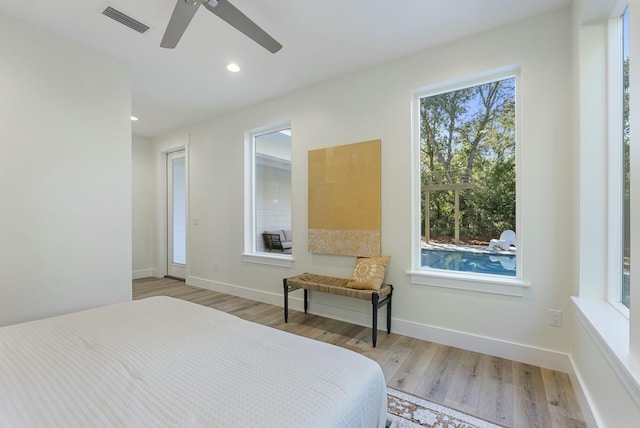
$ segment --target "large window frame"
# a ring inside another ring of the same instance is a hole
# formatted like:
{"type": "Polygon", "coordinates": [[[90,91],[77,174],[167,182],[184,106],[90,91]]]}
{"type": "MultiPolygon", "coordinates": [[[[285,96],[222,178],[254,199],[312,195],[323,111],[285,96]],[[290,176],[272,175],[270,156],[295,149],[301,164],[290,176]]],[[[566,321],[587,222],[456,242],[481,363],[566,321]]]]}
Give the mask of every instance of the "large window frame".
{"type": "Polygon", "coordinates": [[[258,239],[262,239],[261,234],[257,232],[256,205],[256,178],[256,138],[270,133],[291,131],[291,121],[284,121],[278,123],[258,128],[245,132],[245,183],[244,190],[245,198],[244,221],[244,250],[242,257],[245,262],[271,265],[285,267],[293,267],[294,260],[293,253],[283,253],[259,251],[257,243],[258,239]]]}
{"type": "MultiPolygon", "coordinates": [[[[606,246],[601,251],[606,261],[602,267],[602,276],[598,270],[590,270],[588,266],[580,267],[581,273],[579,295],[572,298],[579,324],[591,338],[605,360],[636,403],[640,403],[640,371],[635,363],[640,355],[640,317],[632,315],[639,310],[633,303],[630,309],[621,304],[621,278],[623,254],[623,231],[620,219],[622,215],[623,177],[621,173],[622,147],[622,74],[621,17],[629,7],[629,26],[640,29],[640,5],[634,2],[613,4],[607,15],[580,25],[580,39],[586,41],[582,47],[586,60],[579,62],[581,78],[588,79],[588,83],[580,86],[580,116],[585,119],[580,125],[580,146],[589,154],[581,160],[580,168],[587,172],[602,147],[607,159],[603,161],[604,171],[597,171],[595,176],[604,178],[606,192],[593,192],[593,183],[587,183],[588,173],[581,175],[581,198],[593,209],[593,201],[607,206],[602,212],[587,213],[586,226],[581,229],[581,251],[586,255],[582,261],[586,266],[592,259],[591,246],[599,243],[593,239],[591,226],[600,224],[606,237],[606,246]],[[602,119],[597,121],[594,112],[602,119]]],[[[639,58],[638,34],[631,30],[629,52],[631,62],[629,73],[630,87],[638,86],[640,73],[633,60],[639,58]]],[[[632,274],[640,265],[640,252],[637,244],[640,231],[637,222],[632,221],[630,231],[630,266],[632,274]]],[[[630,155],[630,175],[634,178],[640,170],[640,153],[632,145],[630,155]]],[[[630,189],[630,213],[640,212],[640,199],[637,187],[632,185],[630,189]]],[[[634,126],[639,121],[630,114],[631,142],[640,140],[640,127],[634,126]]],[[[630,92],[631,111],[640,104],[640,94],[630,92]]],[[[631,297],[638,289],[638,281],[632,275],[630,283],[631,297]]]]}
{"type": "Polygon", "coordinates": [[[526,288],[531,285],[523,279],[523,237],[519,207],[522,193],[520,180],[518,179],[519,161],[520,98],[519,93],[520,68],[516,66],[510,66],[492,70],[462,79],[429,86],[413,91],[412,110],[412,235],[411,241],[412,267],[408,273],[411,283],[421,285],[459,289],[496,294],[516,296],[523,296],[526,288]],[[420,99],[429,96],[506,79],[515,77],[516,115],[516,229],[518,231],[518,255],[516,259],[516,277],[423,268],[421,264],[421,181],[420,136],[420,99]]]}

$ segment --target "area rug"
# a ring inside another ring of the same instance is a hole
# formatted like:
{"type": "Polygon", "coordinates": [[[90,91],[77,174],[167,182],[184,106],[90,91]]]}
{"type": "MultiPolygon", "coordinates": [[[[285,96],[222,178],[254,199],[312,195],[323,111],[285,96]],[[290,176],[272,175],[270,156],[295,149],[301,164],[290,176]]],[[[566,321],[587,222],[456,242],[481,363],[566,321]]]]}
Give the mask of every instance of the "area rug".
{"type": "Polygon", "coordinates": [[[438,428],[502,428],[499,426],[491,423],[463,413],[425,400],[415,396],[387,387],[388,403],[387,428],[417,428],[421,427],[438,428]]]}

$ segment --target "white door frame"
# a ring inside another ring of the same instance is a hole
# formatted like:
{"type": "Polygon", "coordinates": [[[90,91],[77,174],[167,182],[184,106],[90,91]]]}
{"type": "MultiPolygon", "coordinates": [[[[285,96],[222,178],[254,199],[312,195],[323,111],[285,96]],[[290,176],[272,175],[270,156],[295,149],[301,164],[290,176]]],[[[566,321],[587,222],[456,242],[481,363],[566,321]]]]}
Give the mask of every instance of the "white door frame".
{"type": "Polygon", "coordinates": [[[186,253],[185,280],[189,279],[190,243],[190,221],[189,208],[190,204],[189,189],[189,142],[190,138],[189,134],[183,134],[172,138],[158,142],[156,146],[156,174],[157,178],[156,191],[157,200],[156,209],[156,233],[158,238],[156,252],[156,266],[158,266],[158,276],[163,277],[167,275],[168,257],[168,223],[167,208],[168,204],[167,195],[167,154],[175,151],[184,150],[185,154],[185,184],[186,206],[186,253]]]}
{"type": "Polygon", "coordinates": [[[187,221],[186,216],[186,168],[184,169],[182,179],[185,185],[184,189],[184,206],[185,210],[184,214],[185,230],[184,241],[185,247],[185,263],[176,263],[174,259],[175,251],[175,216],[175,196],[174,192],[175,188],[175,170],[174,161],[181,159],[186,167],[185,150],[180,150],[167,153],[166,159],[167,177],[167,251],[167,276],[184,279],[186,278],[186,225],[187,221]]]}

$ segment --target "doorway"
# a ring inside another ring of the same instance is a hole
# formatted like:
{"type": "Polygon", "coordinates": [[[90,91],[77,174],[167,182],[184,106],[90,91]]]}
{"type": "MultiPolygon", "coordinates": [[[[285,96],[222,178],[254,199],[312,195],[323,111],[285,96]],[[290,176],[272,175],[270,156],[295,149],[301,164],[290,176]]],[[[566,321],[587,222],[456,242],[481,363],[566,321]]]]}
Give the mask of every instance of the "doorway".
{"type": "Polygon", "coordinates": [[[167,153],[167,276],[184,279],[187,261],[186,246],[186,176],[185,153],[184,149],[179,151],[167,153]]]}

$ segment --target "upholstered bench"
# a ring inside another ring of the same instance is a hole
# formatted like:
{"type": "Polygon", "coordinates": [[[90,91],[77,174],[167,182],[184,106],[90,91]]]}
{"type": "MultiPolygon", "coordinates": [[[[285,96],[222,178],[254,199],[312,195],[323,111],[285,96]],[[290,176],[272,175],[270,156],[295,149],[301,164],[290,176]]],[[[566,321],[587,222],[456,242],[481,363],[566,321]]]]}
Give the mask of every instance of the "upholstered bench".
{"type": "Polygon", "coordinates": [[[284,313],[285,323],[288,322],[288,294],[298,289],[304,289],[304,312],[307,313],[308,303],[308,291],[316,291],[367,300],[372,302],[372,337],[373,347],[376,347],[377,337],[377,319],[378,309],[382,306],[387,305],[387,333],[390,333],[391,323],[391,305],[393,290],[392,284],[382,284],[379,290],[367,290],[351,288],[348,287],[349,279],[339,278],[305,273],[292,277],[283,279],[284,295],[284,313]]]}

